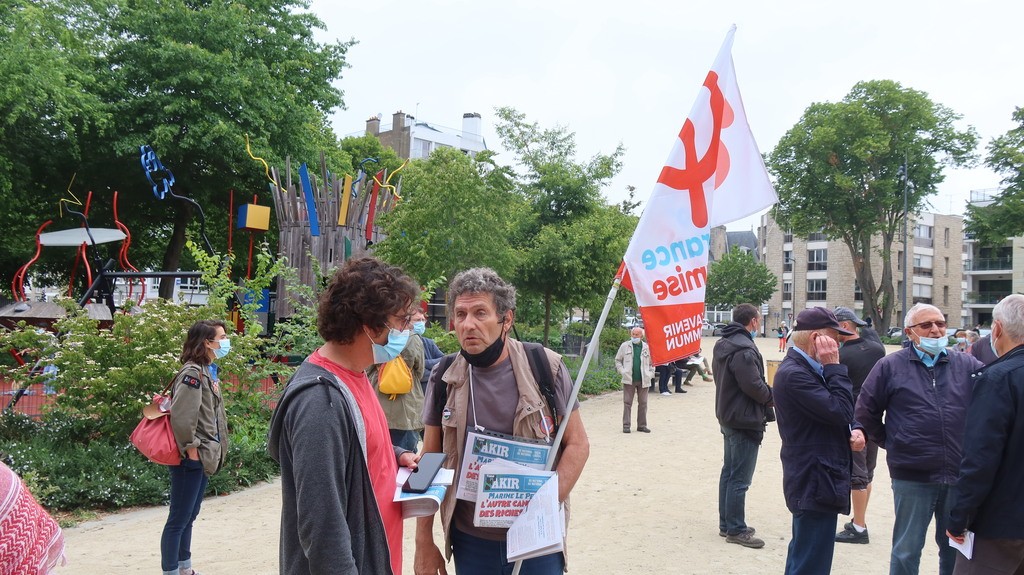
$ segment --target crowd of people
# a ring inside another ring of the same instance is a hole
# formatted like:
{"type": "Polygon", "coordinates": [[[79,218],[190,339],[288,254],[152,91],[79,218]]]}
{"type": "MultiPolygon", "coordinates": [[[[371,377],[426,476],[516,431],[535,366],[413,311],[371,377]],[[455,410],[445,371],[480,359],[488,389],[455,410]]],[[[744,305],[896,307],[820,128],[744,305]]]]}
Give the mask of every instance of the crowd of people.
{"type": "MultiPolygon", "coordinates": [[[[754,338],[765,329],[757,306],[738,304],[714,347],[711,364],[697,355],[669,365],[654,366],[643,328],[635,327],[614,357],[623,388],[623,433],[631,433],[636,400],[636,431],[648,434],[647,405],[656,380],[663,395],[673,377],[677,394],[696,374],[715,384],[715,412],[723,439],[723,460],[719,483],[719,534],[726,543],[759,550],[767,545],[746,519],[745,504],[764,437],[773,421],[781,438],[783,496],[792,520],[785,574],[830,574],[835,543],[868,544],[867,510],[879,448],[884,449],[895,503],[889,574],[917,574],[930,526],[939,557],[939,575],[1024,574],[1024,302],[1024,295],[1008,295],[994,308],[991,335],[951,347],[941,310],[924,303],[907,310],[903,330],[907,345],[888,356],[870,325],[848,308],[801,310],[792,328],[775,332],[785,355],[770,382],[754,338]],[[974,545],[969,558],[950,545],[974,545]],[[851,518],[837,530],[840,514],[851,518]]],[[[416,519],[413,565],[416,575],[444,575],[451,561],[459,574],[510,574],[505,529],[477,526],[473,502],[458,496],[469,432],[547,445],[560,435],[555,466],[558,498],[567,523],[570,495],[589,458],[590,446],[567,367],[556,352],[509,337],[516,311],[516,289],[489,268],[473,268],[457,274],[448,287],[447,301],[460,351],[445,356],[424,333],[426,324],[417,283],[398,268],[371,258],[351,259],[334,274],[318,302],[318,332],[325,342],[301,364],[284,389],[271,420],[267,450],[280,465],[282,501],[279,559],[280,573],[402,573],[403,515],[394,495],[399,467],[416,468],[423,453],[441,453],[455,477],[437,513],[445,538],[434,541],[434,514],[416,519]]],[[[228,450],[227,424],[215,362],[231,350],[226,324],[200,320],[188,331],[172,388],[170,423],[183,460],[170,468],[170,503],[161,541],[161,565],[164,575],[199,575],[192,567],[191,537],[208,479],[223,468],[228,450]]],[[[568,570],[565,540],[561,551],[523,560],[521,574],[555,574],[568,570]]],[[[54,525],[45,530],[34,560],[56,563],[62,555],[60,532],[54,525]]]]}
{"type": "Polygon", "coordinates": [[[758,549],[766,544],[745,521],[743,509],[764,431],[775,415],[782,444],[783,492],[793,521],[785,568],[786,575],[831,573],[834,543],[863,544],[869,542],[866,515],[878,448],[885,449],[894,500],[894,521],[890,559],[890,575],[917,574],[930,524],[939,557],[939,575],[1024,574],[1024,440],[1024,372],[1017,369],[1024,361],[1024,295],[1009,295],[996,305],[986,352],[979,350],[981,338],[966,346],[950,345],[943,313],[931,304],[917,304],[907,311],[904,324],[905,347],[886,356],[883,346],[857,332],[869,326],[848,308],[809,308],[797,316],[786,355],[771,382],[765,381],[762,359],[752,341],[760,329],[758,310],[749,304],[738,305],[715,348],[716,411],[724,439],[724,457],[719,493],[719,529],[727,542],[758,549]],[[851,520],[836,534],[838,515],[852,512],[851,520]],[[955,550],[967,540],[973,543],[971,556],[955,550]]]}

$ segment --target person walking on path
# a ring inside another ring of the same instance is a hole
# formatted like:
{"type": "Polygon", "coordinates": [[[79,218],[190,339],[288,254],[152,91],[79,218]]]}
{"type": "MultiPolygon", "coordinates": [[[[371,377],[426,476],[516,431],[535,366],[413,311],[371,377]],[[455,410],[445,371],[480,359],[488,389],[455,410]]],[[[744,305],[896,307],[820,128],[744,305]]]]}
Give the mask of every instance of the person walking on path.
{"type": "Polygon", "coordinates": [[[623,387],[623,433],[630,433],[631,429],[632,403],[635,395],[637,401],[637,431],[647,433],[652,432],[647,425],[647,411],[649,391],[647,384],[655,374],[652,366],[649,346],[644,340],[644,330],[638,326],[631,329],[631,339],[621,344],[616,354],[615,361],[616,369],[622,378],[621,382],[623,387]]]}
{"type": "Polygon", "coordinates": [[[759,310],[751,304],[740,304],[733,309],[731,322],[723,330],[721,339],[715,344],[712,361],[716,393],[715,411],[724,439],[724,454],[719,486],[719,533],[728,542],[752,548],[763,548],[764,541],[754,536],[755,530],[745,522],[745,497],[751,483],[766,425],[767,414],[772,402],[772,393],[765,379],[763,359],[753,340],[753,335],[760,327],[759,310]]]}

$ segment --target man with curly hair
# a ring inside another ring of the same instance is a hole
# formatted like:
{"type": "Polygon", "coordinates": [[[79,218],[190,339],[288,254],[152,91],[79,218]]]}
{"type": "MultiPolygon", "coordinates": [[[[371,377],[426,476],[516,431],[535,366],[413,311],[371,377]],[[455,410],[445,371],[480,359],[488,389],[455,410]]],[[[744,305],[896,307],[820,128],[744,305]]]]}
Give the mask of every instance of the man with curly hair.
{"type": "MultiPolygon", "coordinates": [[[[439,364],[433,372],[425,395],[423,452],[445,452],[445,468],[461,469],[467,429],[480,429],[532,440],[550,440],[556,434],[556,425],[565,426],[557,467],[558,500],[564,502],[568,518],[568,496],[580,475],[589,455],[589,443],[576,402],[569,403],[573,385],[560,355],[544,348],[552,374],[547,378],[554,383],[555,407],[553,412],[544,397],[523,344],[509,337],[516,309],[515,289],[489,268],[475,268],[460,273],[452,280],[447,295],[449,312],[462,350],[451,362],[439,364]]],[[[456,474],[456,483],[449,488],[440,510],[445,536],[445,554],[449,559],[454,555],[456,572],[483,575],[510,573],[513,566],[506,560],[506,529],[474,527],[474,502],[456,499],[459,478],[456,474]]],[[[415,569],[417,575],[446,574],[445,559],[433,539],[433,516],[417,519],[415,569]]],[[[553,575],[562,573],[565,566],[565,553],[555,553],[525,560],[522,565],[522,575],[553,575]]]]}
{"type": "Polygon", "coordinates": [[[411,319],[419,291],[416,283],[398,268],[368,257],[349,261],[335,273],[319,300],[318,330],[325,343],[303,362],[286,386],[272,417],[268,446],[269,454],[281,464],[282,504],[279,569],[281,574],[344,573],[402,574],[402,514],[400,504],[393,501],[398,466],[415,467],[416,454],[392,445],[386,419],[364,370],[376,363],[383,363],[399,355],[411,335],[411,319]]]}

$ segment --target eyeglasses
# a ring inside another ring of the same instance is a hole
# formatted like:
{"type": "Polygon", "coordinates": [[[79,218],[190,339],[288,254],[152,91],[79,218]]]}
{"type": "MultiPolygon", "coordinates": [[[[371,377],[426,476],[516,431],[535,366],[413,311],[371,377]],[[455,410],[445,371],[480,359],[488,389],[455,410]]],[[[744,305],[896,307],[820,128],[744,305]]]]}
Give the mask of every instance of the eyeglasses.
{"type": "Polygon", "coordinates": [[[413,314],[409,314],[402,316],[395,316],[401,318],[399,325],[395,329],[399,331],[403,331],[407,329],[411,326],[413,314]]]}
{"type": "Polygon", "coordinates": [[[927,321],[923,322],[909,326],[909,328],[920,328],[926,330],[930,330],[934,326],[940,329],[944,329],[948,326],[946,321],[927,321]]]}

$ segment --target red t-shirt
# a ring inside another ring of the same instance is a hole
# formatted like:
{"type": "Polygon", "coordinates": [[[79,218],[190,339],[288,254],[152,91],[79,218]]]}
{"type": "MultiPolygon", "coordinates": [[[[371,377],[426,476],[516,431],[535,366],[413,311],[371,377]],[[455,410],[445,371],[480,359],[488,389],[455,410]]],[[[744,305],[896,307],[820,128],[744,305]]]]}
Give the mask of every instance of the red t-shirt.
{"type": "Polygon", "coordinates": [[[353,395],[362,415],[366,431],[367,459],[368,470],[378,507],[381,513],[390,551],[393,573],[398,574],[402,573],[403,520],[400,503],[393,501],[395,492],[398,467],[390,437],[387,421],[372,387],[365,373],[352,371],[326,358],[316,350],[310,357],[311,362],[332,372],[346,385],[353,395]]]}

